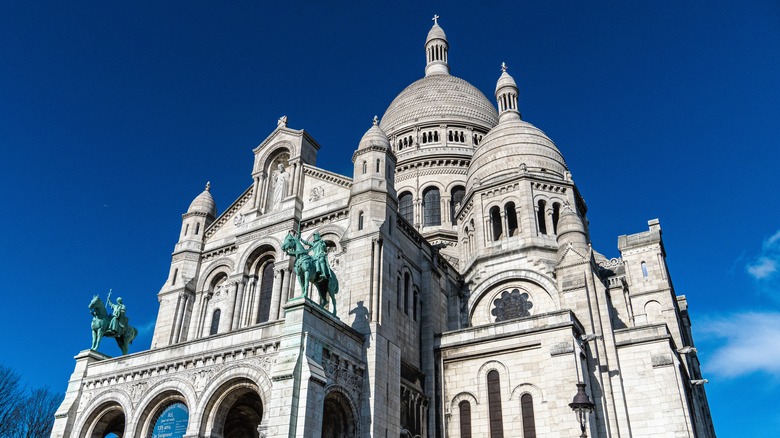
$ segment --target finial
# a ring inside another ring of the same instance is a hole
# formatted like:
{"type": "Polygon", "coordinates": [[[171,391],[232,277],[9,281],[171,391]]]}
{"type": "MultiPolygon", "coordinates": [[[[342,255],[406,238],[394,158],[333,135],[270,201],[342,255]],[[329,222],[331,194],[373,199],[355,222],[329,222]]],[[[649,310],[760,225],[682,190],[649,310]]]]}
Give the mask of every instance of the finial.
{"type": "Polygon", "coordinates": [[[374,126],[378,125],[379,120],[377,115],[376,114],[373,118],[373,124],[374,126]]]}
{"type": "Polygon", "coordinates": [[[205,191],[210,191],[210,181],[207,181],[205,188],[205,191]]]}
{"type": "Polygon", "coordinates": [[[506,72],[508,68],[507,67],[505,63],[506,62],[502,62],[501,66],[501,70],[502,72],[506,72]]]}
{"type": "Polygon", "coordinates": [[[438,25],[438,21],[437,20],[441,17],[435,14],[432,19],[434,21],[434,25],[436,26],[438,25]]]}
{"type": "Polygon", "coordinates": [[[278,126],[285,127],[287,126],[287,117],[285,114],[278,119],[277,124],[278,126]]]}

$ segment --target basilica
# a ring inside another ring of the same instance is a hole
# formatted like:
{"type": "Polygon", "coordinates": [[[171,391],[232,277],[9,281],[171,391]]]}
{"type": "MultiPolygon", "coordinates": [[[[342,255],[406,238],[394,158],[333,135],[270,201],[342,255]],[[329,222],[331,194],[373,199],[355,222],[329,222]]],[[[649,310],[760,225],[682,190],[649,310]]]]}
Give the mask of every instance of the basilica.
{"type": "Polygon", "coordinates": [[[543,131],[521,118],[516,82],[503,65],[491,100],[466,80],[450,75],[447,36],[436,18],[423,46],[426,63],[423,77],[402,90],[354,147],[352,175],[340,175],[315,165],[321,146],[309,132],[289,126],[286,116],[253,151],[252,183],[219,211],[207,185],[184,212],[169,271],[158,294],[159,309],[150,349],[112,358],[92,349],[78,353],[65,398],[57,412],[52,437],[217,438],[300,437],[715,437],[684,295],[676,295],[667,268],[660,221],[652,218],[642,232],[617,236],[620,258],[607,259],[590,244],[588,209],[560,149],[543,131]]]}

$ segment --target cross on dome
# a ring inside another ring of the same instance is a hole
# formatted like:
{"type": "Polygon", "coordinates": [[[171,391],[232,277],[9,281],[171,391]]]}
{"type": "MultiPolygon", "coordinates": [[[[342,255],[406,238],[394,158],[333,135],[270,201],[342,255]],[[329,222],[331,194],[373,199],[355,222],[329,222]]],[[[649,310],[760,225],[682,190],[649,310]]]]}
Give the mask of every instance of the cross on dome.
{"type": "Polygon", "coordinates": [[[377,115],[376,114],[373,118],[373,125],[378,125],[379,120],[377,115]]]}
{"type": "Polygon", "coordinates": [[[501,66],[501,70],[502,72],[506,72],[508,68],[507,67],[505,63],[506,62],[502,62],[501,66]]]}
{"type": "Polygon", "coordinates": [[[205,188],[206,191],[210,191],[210,181],[207,181],[205,188]]]}
{"type": "Polygon", "coordinates": [[[435,14],[432,19],[434,21],[434,25],[438,25],[438,21],[437,20],[441,17],[435,14]]]}

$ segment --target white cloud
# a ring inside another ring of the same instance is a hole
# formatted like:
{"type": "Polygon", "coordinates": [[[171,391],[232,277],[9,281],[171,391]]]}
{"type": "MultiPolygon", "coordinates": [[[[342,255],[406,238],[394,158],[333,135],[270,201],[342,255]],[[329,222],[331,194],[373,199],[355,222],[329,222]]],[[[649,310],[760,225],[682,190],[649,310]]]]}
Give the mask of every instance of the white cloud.
{"type": "Polygon", "coordinates": [[[712,353],[701,352],[707,359],[704,364],[705,373],[719,375],[725,377],[735,377],[758,372],[768,374],[775,378],[780,378],[780,312],[747,312],[724,316],[703,321],[700,326],[701,340],[708,345],[718,345],[712,353]],[[706,342],[717,338],[719,342],[706,342]]]}
{"type": "Polygon", "coordinates": [[[778,267],[780,264],[780,229],[775,234],[763,241],[762,246],[761,254],[756,257],[751,261],[746,264],[746,271],[751,277],[759,281],[772,279],[778,271],[778,267]]]}
{"type": "Polygon", "coordinates": [[[773,260],[769,258],[765,257],[761,257],[753,263],[747,265],[746,268],[749,274],[754,278],[758,280],[764,279],[774,274],[777,270],[777,263],[773,260]]]}

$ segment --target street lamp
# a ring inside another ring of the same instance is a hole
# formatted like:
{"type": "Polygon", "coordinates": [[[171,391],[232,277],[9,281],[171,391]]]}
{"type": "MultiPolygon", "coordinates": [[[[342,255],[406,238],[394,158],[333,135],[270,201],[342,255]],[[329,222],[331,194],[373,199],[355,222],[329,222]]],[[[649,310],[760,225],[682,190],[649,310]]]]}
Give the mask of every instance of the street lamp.
{"type": "Polygon", "coordinates": [[[586,427],[588,415],[593,411],[595,406],[593,402],[591,402],[585,391],[586,384],[581,382],[576,384],[577,388],[577,393],[574,397],[573,401],[569,405],[576,415],[582,432],[580,438],[587,438],[586,427]]]}

